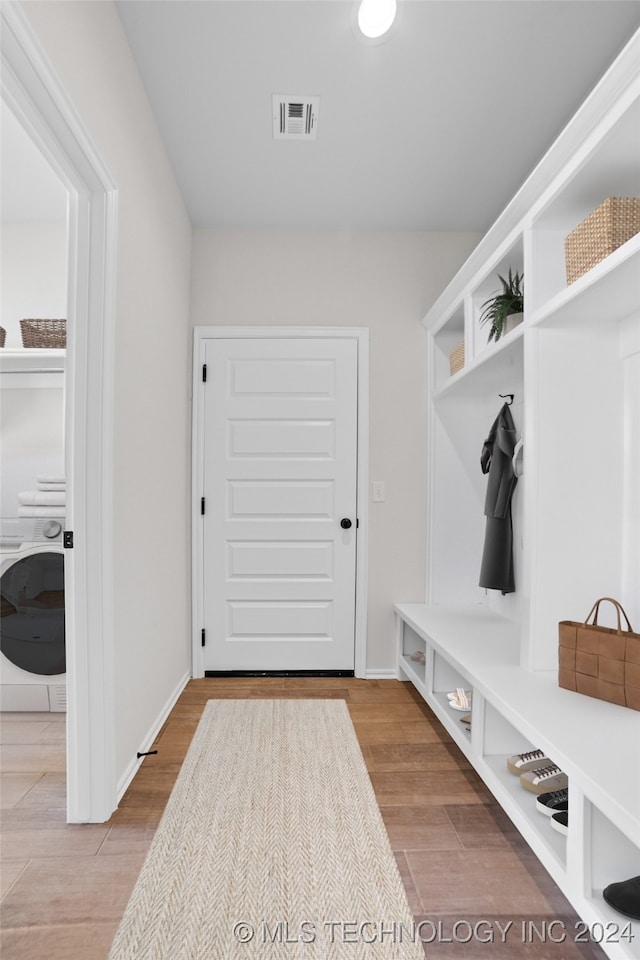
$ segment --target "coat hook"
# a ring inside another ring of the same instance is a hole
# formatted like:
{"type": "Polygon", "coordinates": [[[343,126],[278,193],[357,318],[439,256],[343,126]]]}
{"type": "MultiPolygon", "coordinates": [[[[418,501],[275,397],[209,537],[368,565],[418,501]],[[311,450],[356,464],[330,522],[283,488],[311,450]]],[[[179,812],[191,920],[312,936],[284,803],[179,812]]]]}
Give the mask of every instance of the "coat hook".
{"type": "Polygon", "coordinates": [[[506,395],[499,394],[498,396],[503,399],[507,400],[509,407],[513,404],[515,394],[504,394],[506,395]]]}

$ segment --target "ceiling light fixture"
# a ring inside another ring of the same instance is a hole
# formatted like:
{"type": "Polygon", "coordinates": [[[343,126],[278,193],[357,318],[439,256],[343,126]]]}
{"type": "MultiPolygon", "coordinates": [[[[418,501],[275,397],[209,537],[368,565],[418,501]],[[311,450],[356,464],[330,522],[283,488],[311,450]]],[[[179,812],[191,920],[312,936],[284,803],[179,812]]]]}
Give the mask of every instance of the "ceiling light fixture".
{"type": "Polygon", "coordinates": [[[397,0],[362,0],[358,12],[357,22],[360,30],[368,39],[376,39],[384,35],[391,27],[395,19],[397,10],[397,0]]]}

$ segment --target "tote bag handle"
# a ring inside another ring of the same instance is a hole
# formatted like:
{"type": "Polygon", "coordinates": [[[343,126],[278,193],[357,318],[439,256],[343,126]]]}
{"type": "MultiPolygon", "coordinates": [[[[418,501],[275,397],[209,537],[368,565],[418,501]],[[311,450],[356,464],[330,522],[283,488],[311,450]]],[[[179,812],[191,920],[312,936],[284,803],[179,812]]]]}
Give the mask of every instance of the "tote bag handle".
{"type": "Polygon", "coordinates": [[[617,625],[617,633],[622,634],[621,613],[626,623],[628,632],[633,632],[632,628],[627,615],[620,603],[614,599],[609,597],[603,597],[596,601],[584,622],[584,626],[588,625],[593,614],[593,625],[598,626],[598,615],[601,602],[610,602],[616,607],[617,625]]]}

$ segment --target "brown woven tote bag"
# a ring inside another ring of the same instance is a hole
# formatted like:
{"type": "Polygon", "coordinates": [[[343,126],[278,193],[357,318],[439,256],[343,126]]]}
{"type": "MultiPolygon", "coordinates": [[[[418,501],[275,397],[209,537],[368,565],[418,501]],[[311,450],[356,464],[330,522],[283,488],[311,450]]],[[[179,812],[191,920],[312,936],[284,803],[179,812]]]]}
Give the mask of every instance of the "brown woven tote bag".
{"type": "Polygon", "coordinates": [[[640,711],[640,634],[633,632],[627,616],[621,605],[614,598],[604,597],[596,601],[584,623],[565,621],[559,622],[559,666],[558,679],[560,687],[640,711]],[[597,621],[600,604],[606,601],[615,605],[617,617],[617,629],[599,626],[597,621]],[[627,629],[622,629],[621,616],[625,621],[627,629]]]}

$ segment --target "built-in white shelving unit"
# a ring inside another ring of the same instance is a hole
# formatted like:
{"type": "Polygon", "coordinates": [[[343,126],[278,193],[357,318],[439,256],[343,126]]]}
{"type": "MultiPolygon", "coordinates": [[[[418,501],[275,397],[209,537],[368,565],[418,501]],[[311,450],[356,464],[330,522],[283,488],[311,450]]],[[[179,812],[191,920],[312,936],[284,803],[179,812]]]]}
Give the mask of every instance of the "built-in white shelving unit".
{"type": "Polygon", "coordinates": [[[640,235],[634,236],[570,286],[566,281],[563,239],[603,200],[611,196],[640,196],[640,33],[634,37],[424,319],[428,344],[429,398],[428,574],[425,603],[396,605],[399,677],[411,681],[472,763],[612,960],[640,959],[640,925],[609,909],[601,895],[605,885],[640,874],[640,713],[560,689],[557,683],[558,621],[585,619],[596,598],[609,595],[621,601],[637,631],[640,615],[640,235]],[[480,471],[480,449],[503,400],[498,395],[514,394],[512,413],[523,444],[522,472],[512,500],[516,593],[505,595],[478,587],[484,535],[486,478],[480,471]],[[539,747],[568,774],[570,799],[568,836],[555,832],[505,764],[508,755],[539,747]],[[525,311],[523,323],[496,343],[487,344],[487,329],[479,325],[480,307],[510,268],[524,273],[525,311]],[[472,691],[471,731],[450,707],[445,694],[457,686],[472,691]],[[464,339],[465,366],[451,376],[448,353],[464,339]]]}
{"type": "Polygon", "coordinates": [[[60,386],[60,374],[64,374],[65,369],[66,349],[2,348],[0,352],[0,378],[2,382],[2,387],[47,386],[60,386]]]}

